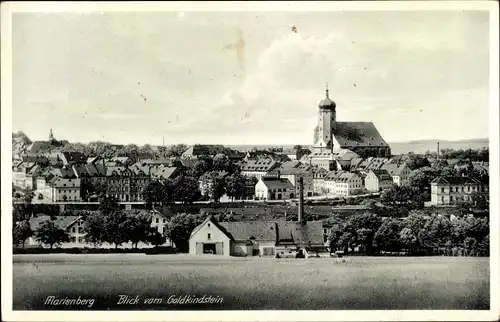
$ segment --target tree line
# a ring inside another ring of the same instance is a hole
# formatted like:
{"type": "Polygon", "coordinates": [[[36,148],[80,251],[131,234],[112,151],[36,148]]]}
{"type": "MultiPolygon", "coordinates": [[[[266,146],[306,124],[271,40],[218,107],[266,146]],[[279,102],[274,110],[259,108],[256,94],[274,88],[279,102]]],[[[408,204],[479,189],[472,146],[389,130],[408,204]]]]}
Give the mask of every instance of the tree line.
{"type": "Polygon", "coordinates": [[[404,252],[411,255],[452,255],[461,254],[467,256],[489,256],[489,218],[476,218],[471,216],[455,217],[450,218],[440,215],[427,215],[421,211],[413,210],[406,219],[392,218],[382,219],[382,217],[372,213],[357,214],[344,219],[334,217],[331,233],[328,238],[328,242],[332,251],[341,250],[347,254],[354,251],[364,255],[376,255],[387,252],[404,252]]]}
{"type": "MultiPolygon", "coordinates": [[[[119,210],[117,201],[111,198],[109,198],[102,202],[99,213],[93,213],[82,216],[84,221],[83,232],[85,241],[92,244],[95,249],[104,243],[114,244],[116,249],[121,245],[128,242],[132,243],[133,247],[137,248],[139,242],[151,244],[157,246],[161,245],[166,241],[165,236],[159,233],[157,229],[151,226],[151,217],[143,213],[127,213],[119,210]]],[[[16,223],[13,228],[13,237],[14,245],[20,245],[24,248],[26,240],[33,236],[39,243],[47,245],[51,248],[62,243],[70,242],[70,236],[66,230],[56,225],[51,219],[41,223],[39,227],[34,231],[31,228],[29,218],[16,223]]]]}

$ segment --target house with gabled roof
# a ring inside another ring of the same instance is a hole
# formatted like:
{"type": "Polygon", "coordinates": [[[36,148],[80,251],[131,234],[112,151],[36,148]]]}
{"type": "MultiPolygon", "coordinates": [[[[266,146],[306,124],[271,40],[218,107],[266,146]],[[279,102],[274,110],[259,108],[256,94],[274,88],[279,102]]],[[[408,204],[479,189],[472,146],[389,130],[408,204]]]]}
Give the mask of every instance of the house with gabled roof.
{"type": "Polygon", "coordinates": [[[482,194],[487,193],[479,180],[471,177],[438,177],[431,182],[431,204],[436,205],[451,205],[461,201],[472,201],[472,194],[482,194]]]}
{"type": "MultiPolygon", "coordinates": [[[[87,243],[85,239],[86,234],[84,230],[85,224],[84,220],[82,216],[56,216],[52,219],[49,215],[39,214],[40,215],[31,217],[29,221],[31,230],[34,232],[42,225],[47,221],[54,221],[55,226],[65,231],[69,236],[70,240],[60,245],[61,248],[84,247],[87,243]]],[[[44,247],[37,241],[35,236],[31,236],[28,240],[27,244],[33,246],[39,245],[44,247]]]]}
{"type": "Polygon", "coordinates": [[[259,200],[283,200],[292,199],[296,197],[295,188],[289,179],[282,178],[278,176],[279,177],[263,177],[259,180],[255,186],[255,198],[259,200]]]}
{"type": "Polygon", "coordinates": [[[392,176],[394,184],[400,186],[408,182],[410,176],[412,171],[411,170],[406,163],[396,164],[390,163],[386,163],[380,168],[385,170],[392,176]]]}
{"type": "Polygon", "coordinates": [[[193,255],[210,254],[225,256],[253,256],[257,255],[266,256],[275,256],[277,252],[283,252],[286,248],[291,251],[295,251],[300,248],[323,247],[323,234],[321,222],[309,222],[303,223],[297,222],[275,221],[257,221],[219,222],[209,215],[203,223],[196,227],[191,234],[189,241],[189,253],[193,255]]]}
{"type": "Polygon", "coordinates": [[[373,192],[377,192],[385,190],[390,188],[394,185],[392,176],[385,170],[378,169],[380,170],[370,170],[366,176],[364,182],[365,188],[369,191],[373,192]]]}

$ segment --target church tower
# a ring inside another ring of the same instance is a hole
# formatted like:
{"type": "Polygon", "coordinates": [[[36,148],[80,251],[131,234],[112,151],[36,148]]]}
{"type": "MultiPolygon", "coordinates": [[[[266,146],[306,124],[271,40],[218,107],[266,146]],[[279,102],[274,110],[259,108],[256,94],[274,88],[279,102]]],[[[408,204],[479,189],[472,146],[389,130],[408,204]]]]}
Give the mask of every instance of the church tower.
{"type": "Polygon", "coordinates": [[[335,102],[330,99],[329,96],[328,84],[327,84],[325,93],[326,95],[324,99],[319,102],[318,123],[317,127],[315,128],[314,139],[314,147],[316,148],[332,150],[332,128],[336,120],[336,106],[335,102]]]}
{"type": "Polygon", "coordinates": [[[50,129],[49,136],[49,141],[51,142],[55,140],[52,129],[50,129]]]}

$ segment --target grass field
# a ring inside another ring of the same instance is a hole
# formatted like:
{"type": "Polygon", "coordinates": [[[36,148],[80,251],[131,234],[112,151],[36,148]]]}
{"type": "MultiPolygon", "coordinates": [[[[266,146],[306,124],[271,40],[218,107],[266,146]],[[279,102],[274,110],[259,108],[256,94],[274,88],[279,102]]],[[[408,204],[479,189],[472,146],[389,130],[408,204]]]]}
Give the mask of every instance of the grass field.
{"type": "Polygon", "coordinates": [[[485,258],[462,258],[440,257],[404,258],[382,257],[378,258],[356,257],[341,259],[302,259],[244,258],[196,257],[185,255],[165,255],[151,256],[140,254],[92,255],[75,255],[54,254],[50,255],[15,255],[13,265],[13,310],[35,309],[42,310],[71,309],[90,309],[83,307],[67,306],[63,307],[45,306],[44,301],[48,296],[96,299],[91,310],[204,309],[216,310],[233,309],[276,309],[291,310],[402,309],[489,309],[489,260],[485,258]],[[191,295],[200,297],[204,294],[224,298],[222,303],[177,305],[167,303],[169,296],[191,295]],[[139,296],[140,300],[138,305],[117,305],[119,295],[139,296]],[[154,304],[144,304],[145,298],[157,298],[163,300],[154,304]]]}

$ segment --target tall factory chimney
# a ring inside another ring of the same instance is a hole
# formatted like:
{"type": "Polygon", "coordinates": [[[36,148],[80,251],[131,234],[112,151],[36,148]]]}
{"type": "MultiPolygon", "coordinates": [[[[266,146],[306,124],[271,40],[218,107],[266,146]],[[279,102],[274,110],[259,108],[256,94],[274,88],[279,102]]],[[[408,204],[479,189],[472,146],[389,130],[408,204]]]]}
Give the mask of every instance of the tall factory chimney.
{"type": "Polygon", "coordinates": [[[440,157],[440,146],[438,141],[437,143],[437,158],[439,161],[440,157]]]}
{"type": "Polygon", "coordinates": [[[301,222],[304,214],[304,198],[303,185],[304,185],[303,181],[303,177],[300,177],[298,181],[299,187],[299,197],[298,216],[298,222],[301,222]]]}

